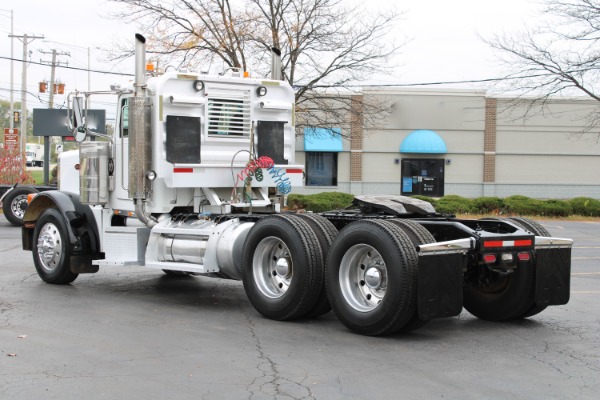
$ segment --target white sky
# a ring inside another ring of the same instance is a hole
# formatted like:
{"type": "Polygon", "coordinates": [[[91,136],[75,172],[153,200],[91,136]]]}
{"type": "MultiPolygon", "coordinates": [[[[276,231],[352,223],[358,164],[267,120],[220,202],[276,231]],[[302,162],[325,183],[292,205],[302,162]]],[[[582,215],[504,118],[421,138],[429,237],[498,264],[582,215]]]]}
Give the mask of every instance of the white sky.
{"type": "MultiPolygon", "coordinates": [[[[377,79],[377,83],[413,83],[473,80],[500,76],[504,73],[499,69],[493,53],[477,36],[489,37],[494,34],[509,33],[522,29],[527,22],[533,26],[539,22],[540,0],[505,0],[501,1],[481,0],[368,0],[369,7],[385,7],[394,6],[406,11],[406,16],[395,28],[399,36],[405,36],[410,40],[395,61],[399,66],[391,76],[377,79]]],[[[5,0],[0,3],[0,57],[11,57],[10,20],[10,10],[14,11],[14,31],[16,35],[28,34],[43,35],[45,39],[38,39],[29,44],[32,62],[50,61],[50,54],[42,54],[39,50],[50,51],[54,48],[62,52],[69,51],[71,57],[61,56],[59,60],[71,66],[85,69],[88,65],[88,47],[91,55],[91,68],[106,71],[133,73],[133,60],[115,66],[102,61],[105,55],[101,49],[106,47],[117,38],[132,38],[136,30],[135,24],[127,24],[103,18],[114,4],[101,0],[5,0]]],[[[48,103],[38,101],[38,96],[45,102],[49,96],[38,94],[38,81],[50,79],[50,67],[30,64],[28,68],[28,108],[46,108],[48,103]]],[[[76,89],[87,90],[87,73],[58,68],[56,77],[67,85],[67,91],[76,89]]],[[[10,61],[0,58],[0,99],[8,100],[10,85],[10,61]]],[[[91,85],[93,90],[106,90],[111,82],[121,82],[126,78],[103,74],[91,73],[91,85]]],[[[20,90],[22,62],[14,62],[14,90],[20,90]]],[[[21,59],[23,50],[21,41],[14,39],[14,58],[21,59]]],[[[55,106],[59,108],[66,100],[66,96],[55,96],[55,106]]],[[[464,88],[485,87],[481,85],[460,84],[464,88]]],[[[114,115],[114,111],[108,108],[107,119],[114,115]]],[[[15,101],[20,101],[20,92],[15,94],[15,101]]]]}

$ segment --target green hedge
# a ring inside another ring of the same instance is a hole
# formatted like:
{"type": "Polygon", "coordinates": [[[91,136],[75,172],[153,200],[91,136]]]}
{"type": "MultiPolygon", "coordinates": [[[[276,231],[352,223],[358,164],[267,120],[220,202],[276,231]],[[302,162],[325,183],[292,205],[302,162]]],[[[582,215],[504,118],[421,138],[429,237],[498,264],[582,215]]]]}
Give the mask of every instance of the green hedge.
{"type": "MultiPolygon", "coordinates": [[[[586,197],[580,197],[569,200],[541,200],[519,195],[511,196],[503,199],[496,197],[483,197],[470,199],[454,195],[449,195],[438,199],[422,196],[413,197],[431,203],[437,212],[447,214],[470,214],[493,215],[508,214],[513,215],[565,217],[571,215],[578,215],[600,217],[600,200],[586,197]]],[[[288,208],[293,210],[304,209],[308,211],[319,212],[345,208],[352,205],[353,195],[337,192],[324,192],[318,194],[308,195],[292,194],[288,196],[288,208]]]]}
{"type": "Polygon", "coordinates": [[[293,209],[304,209],[308,211],[319,212],[345,208],[351,205],[354,198],[354,195],[338,192],[325,192],[311,195],[290,194],[287,199],[288,208],[293,209]]]}
{"type": "Polygon", "coordinates": [[[570,200],[569,199],[569,203],[572,208],[573,213],[577,215],[588,216],[600,216],[600,200],[584,197],[578,197],[570,200]]]}

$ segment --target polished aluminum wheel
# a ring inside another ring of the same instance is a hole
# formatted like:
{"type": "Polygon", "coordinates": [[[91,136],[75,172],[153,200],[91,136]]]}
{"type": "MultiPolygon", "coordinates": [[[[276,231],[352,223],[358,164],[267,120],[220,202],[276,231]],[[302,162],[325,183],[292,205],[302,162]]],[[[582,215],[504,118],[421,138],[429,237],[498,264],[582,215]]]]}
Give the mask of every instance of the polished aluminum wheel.
{"type": "Polygon", "coordinates": [[[343,297],[350,306],[356,310],[362,312],[368,312],[373,310],[379,306],[385,295],[388,281],[386,265],[378,251],[371,246],[364,244],[358,244],[351,247],[344,255],[340,263],[339,278],[339,282],[343,297]]]}
{"type": "Polygon", "coordinates": [[[24,195],[19,195],[14,198],[11,203],[10,206],[11,211],[13,215],[17,218],[22,219],[23,217],[28,204],[27,199],[28,195],[26,194],[22,194],[24,195]]]}
{"type": "Polygon", "coordinates": [[[257,287],[264,296],[271,298],[278,298],[284,295],[290,286],[293,273],[293,262],[288,248],[282,240],[276,237],[269,236],[259,242],[254,253],[252,264],[254,278],[257,287]]]}
{"type": "Polygon", "coordinates": [[[37,252],[42,268],[48,272],[55,270],[59,265],[62,253],[62,239],[57,226],[52,223],[46,223],[40,230],[37,242],[37,252]]]}

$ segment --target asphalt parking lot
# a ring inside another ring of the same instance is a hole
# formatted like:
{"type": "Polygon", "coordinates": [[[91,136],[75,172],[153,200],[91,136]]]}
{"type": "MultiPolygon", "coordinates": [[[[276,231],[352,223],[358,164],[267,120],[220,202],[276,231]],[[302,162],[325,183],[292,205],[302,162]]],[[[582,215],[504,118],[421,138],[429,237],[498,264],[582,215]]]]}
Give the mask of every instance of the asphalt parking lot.
{"type": "Polygon", "coordinates": [[[20,229],[11,226],[0,214],[0,399],[431,399],[596,399],[600,390],[600,223],[551,221],[542,223],[554,236],[575,238],[572,269],[571,300],[566,306],[552,307],[532,319],[509,323],[492,323],[478,320],[465,311],[458,317],[435,320],[413,333],[379,338],[364,337],[351,333],[330,313],[316,320],[283,323],[263,319],[249,303],[240,282],[198,277],[172,278],[140,267],[106,268],[94,275],[81,275],[72,285],[56,286],[43,283],[36,274],[30,252],[21,251],[20,229]]]}

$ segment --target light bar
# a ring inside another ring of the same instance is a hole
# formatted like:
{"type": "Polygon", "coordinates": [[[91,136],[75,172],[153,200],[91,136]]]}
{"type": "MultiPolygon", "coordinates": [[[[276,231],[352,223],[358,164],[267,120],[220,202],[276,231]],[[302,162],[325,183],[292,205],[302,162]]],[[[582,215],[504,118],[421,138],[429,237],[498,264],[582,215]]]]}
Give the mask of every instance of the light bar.
{"type": "Polygon", "coordinates": [[[491,248],[514,247],[527,247],[532,246],[533,243],[531,239],[527,239],[523,240],[519,240],[499,241],[484,241],[484,248],[491,248]]]}

